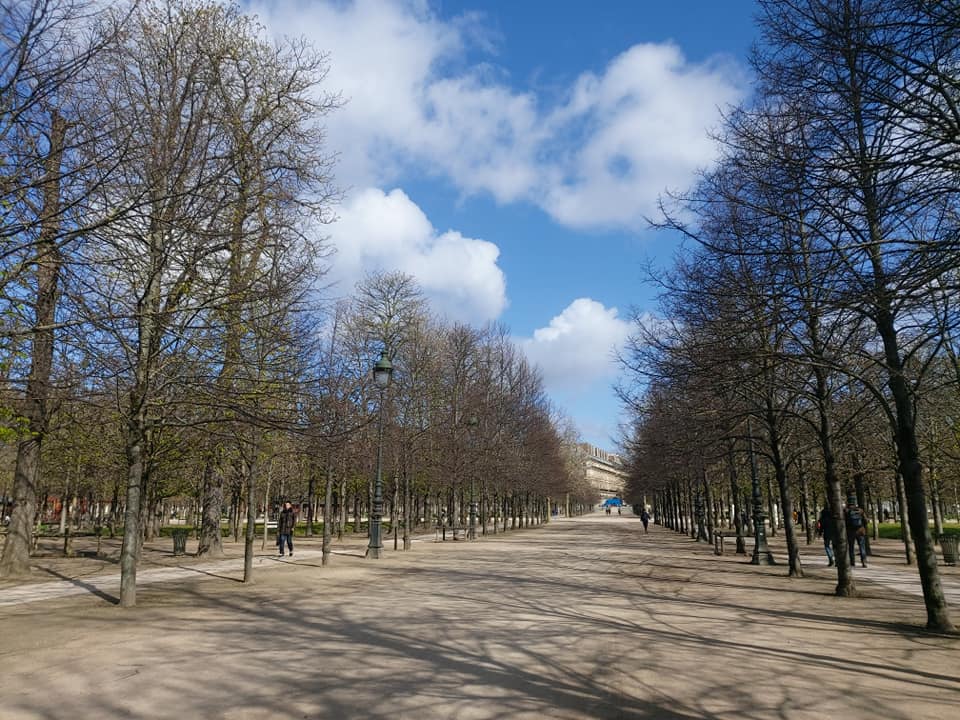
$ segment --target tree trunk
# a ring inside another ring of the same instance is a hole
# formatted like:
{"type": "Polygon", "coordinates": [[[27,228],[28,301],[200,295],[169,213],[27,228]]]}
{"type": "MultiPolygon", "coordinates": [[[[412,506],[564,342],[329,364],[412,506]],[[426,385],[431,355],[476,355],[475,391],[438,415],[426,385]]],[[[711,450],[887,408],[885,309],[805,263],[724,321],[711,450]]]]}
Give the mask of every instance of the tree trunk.
{"type": "Polygon", "coordinates": [[[65,483],[65,489],[61,499],[61,504],[59,524],[59,533],[62,537],[65,533],[67,528],[67,521],[69,502],[69,476],[68,476],[65,483]]]}
{"type": "Polygon", "coordinates": [[[904,545],[905,557],[905,561],[907,565],[913,565],[915,556],[914,551],[913,540],[908,515],[905,510],[907,505],[906,498],[905,489],[901,474],[898,472],[895,473],[895,482],[900,512],[899,511],[900,518],[901,534],[904,545]]]}
{"type": "MultiPolygon", "coordinates": [[[[864,477],[859,459],[856,456],[853,460],[854,466],[856,470],[854,476],[854,486],[858,505],[864,509],[865,516],[864,521],[869,522],[869,515],[870,505],[867,496],[864,477]]],[[[869,535],[865,535],[865,552],[867,556],[872,555],[869,535]]]]}
{"type": "Polygon", "coordinates": [[[359,534],[361,530],[361,519],[360,496],[359,492],[355,492],[354,495],[354,533],[359,534]]]}
{"type": "Polygon", "coordinates": [[[710,544],[714,542],[714,534],[715,530],[714,521],[713,494],[709,481],[704,470],[702,479],[704,488],[706,507],[706,524],[707,540],[710,544]]]}
{"type": "Polygon", "coordinates": [[[481,534],[486,537],[488,530],[489,502],[487,495],[486,481],[485,480],[481,482],[480,510],[481,519],[481,534]]]}
{"type": "Polygon", "coordinates": [[[120,502],[119,498],[120,488],[120,478],[116,475],[113,485],[108,518],[109,528],[109,536],[112,540],[116,535],[116,526],[119,515],[119,510],[120,502]]]}
{"type": "Polygon", "coordinates": [[[250,458],[247,469],[246,497],[247,501],[246,524],[244,539],[244,568],[243,583],[253,583],[253,566],[256,516],[256,486],[257,480],[260,431],[255,427],[251,430],[252,438],[250,453],[250,458]]]}
{"type": "Polygon", "coordinates": [[[311,462],[308,473],[307,502],[307,522],[305,531],[306,537],[312,537],[313,533],[314,513],[315,487],[315,468],[311,462]]]}
{"type": "Polygon", "coordinates": [[[777,505],[773,490],[774,486],[771,477],[767,473],[766,478],[767,499],[769,519],[769,534],[776,537],[780,525],[777,505]]]}
{"type": "Polygon", "coordinates": [[[881,498],[878,496],[875,501],[874,507],[875,519],[873,524],[872,535],[874,542],[879,541],[880,535],[879,527],[883,517],[883,504],[881,498]]]}
{"type": "Polygon", "coordinates": [[[780,498],[780,507],[783,520],[783,527],[787,546],[789,562],[789,576],[800,578],[804,576],[795,526],[793,519],[793,505],[790,493],[781,450],[779,434],[774,432],[771,439],[773,448],[772,452],[774,469],[780,498]]]}
{"type": "Polygon", "coordinates": [[[223,556],[223,543],[221,531],[221,518],[223,502],[224,479],[218,463],[216,448],[211,448],[204,466],[203,499],[203,509],[200,526],[197,557],[205,557],[218,558],[223,556]]]}
{"type": "MultiPolygon", "coordinates": [[[[365,507],[367,510],[368,518],[366,535],[369,538],[371,530],[371,525],[374,491],[374,482],[371,478],[367,483],[367,489],[365,507]]],[[[359,523],[359,517],[357,521],[359,523]]]]}
{"type": "Polygon", "coordinates": [[[50,117],[49,151],[44,161],[43,197],[36,263],[37,291],[31,351],[31,368],[24,395],[26,431],[18,443],[13,486],[13,508],[0,566],[0,577],[21,577],[30,573],[30,555],[33,544],[32,528],[35,518],[40,477],[40,450],[48,428],[49,383],[53,362],[54,331],[59,281],[63,260],[56,241],[60,231],[61,181],[61,167],[67,123],[55,110],[50,117]]]}
{"type": "Polygon", "coordinates": [[[891,313],[882,311],[876,319],[880,336],[883,340],[889,378],[888,385],[895,401],[896,413],[896,429],[895,436],[899,462],[906,494],[907,508],[927,614],[927,629],[940,632],[954,632],[954,627],[949,617],[948,607],[941,583],[934,546],[927,520],[927,513],[923,479],[923,467],[920,460],[916,433],[913,401],[907,381],[903,374],[895,322],[891,313]]]}
{"type": "Polygon", "coordinates": [[[334,477],[332,463],[328,463],[326,471],[324,494],[324,499],[322,541],[322,558],[321,565],[325,566],[329,565],[332,548],[333,493],[334,477]]]}
{"type": "Polygon", "coordinates": [[[797,467],[801,485],[801,496],[803,520],[803,525],[805,532],[806,544],[811,545],[814,540],[814,524],[812,519],[813,515],[811,509],[809,481],[804,470],[802,460],[798,460],[797,467]]]}
{"type": "Polygon", "coordinates": [[[136,604],[136,574],[140,551],[141,526],[140,525],[143,472],[143,451],[146,437],[145,398],[144,382],[140,379],[131,395],[130,407],[137,409],[132,414],[128,424],[126,455],[128,462],[126,497],[126,505],[124,515],[124,528],[120,559],[121,577],[121,589],[120,606],[131,607],[136,604]]]}
{"type": "MultiPolygon", "coordinates": [[[[836,459],[834,451],[832,421],[828,409],[830,405],[830,395],[826,372],[818,365],[814,365],[813,370],[816,383],[816,393],[818,417],[817,437],[823,459],[826,502],[830,509],[835,531],[835,564],[838,579],[835,591],[836,596],[848,597],[855,595],[856,589],[848,557],[846,533],[843,510],[844,504],[843,492],[836,468],[836,459]]],[[[810,324],[814,347],[819,349],[818,322],[814,319],[810,324]]]]}
{"type": "Polygon", "coordinates": [[[931,503],[933,513],[934,527],[934,533],[937,538],[943,534],[943,526],[944,522],[941,501],[940,485],[937,471],[931,460],[929,471],[929,480],[931,503]]]}
{"type": "Polygon", "coordinates": [[[399,507],[399,479],[395,476],[393,480],[390,514],[390,527],[393,538],[393,550],[398,550],[399,534],[398,536],[399,525],[398,521],[399,517],[398,513],[399,507]]]}
{"type": "Polygon", "coordinates": [[[239,543],[240,523],[243,488],[242,479],[236,478],[234,471],[234,481],[232,484],[232,500],[230,509],[229,524],[229,533],[233,538],[234,543],[239,543]]]}
{"type": "Polygon", "coordinates": [[[264,494],[265,501],[263,514],[264,524],[263,528],[261,550],[265,551],[267,546],[269,535],[269,530],[268,526],[269,522],[270,494],[270,490],[272,478],[272,469],[273,461],[272,457],[268,465],[265,493],[264,494]]]}
{"type": "Polygon", "coordinates": [[[411,490],[411,472],[405,471],[403,478],[403,549],[406,551],[412,549],[412,532],[414,513],[414,499],[411,490]]]}

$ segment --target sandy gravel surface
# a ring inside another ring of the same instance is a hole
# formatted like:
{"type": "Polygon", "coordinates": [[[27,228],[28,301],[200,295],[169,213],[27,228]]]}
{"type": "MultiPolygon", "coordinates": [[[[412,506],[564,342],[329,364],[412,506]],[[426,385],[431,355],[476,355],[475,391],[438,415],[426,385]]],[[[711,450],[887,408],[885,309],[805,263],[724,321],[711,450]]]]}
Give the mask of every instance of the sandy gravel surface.
{"type": "MultiPolygon", "coordinates": [[[[30,584],[0,583],[0,600],[28,587],[51,589],[0,607],[0,716],[3,720],[99,718],[331,718],[489,719],[498,718],[777,718],[910,720],[960,717],[960,638],[925,633],[922,600],[912,592],[914,571],[899,565],[898,546],[880,544],[870,568],[857,571],[862,597],[845,600],[831,596],[834,580],[814,546],[809,550],[807,579],[788,580],[784,567],[758,568],[733,555],[714,557],[711,548],[656,526],[645,536],[636,518],[598,515],[467,543],[419,541],[409,553],[389,551],[381,561],[362,560],[362,538],[339,546],[331,566],[321,569],[317,544],[299,543],[294,561],[258,556],[255,585],[243,586],[237,557],[219,564],[173,557],[159,544],[140,571],[181,569],[140,589],[136,609],[117,608],[115,587],[104,580],[116,567],[98,560],[41,560],[30,584]],[[79,594],[55,595],[52,587],[80,587],[79,594]]],[[[944,568],[944,585],[953,593],[960,584],[957,568],[944,568]]]]}

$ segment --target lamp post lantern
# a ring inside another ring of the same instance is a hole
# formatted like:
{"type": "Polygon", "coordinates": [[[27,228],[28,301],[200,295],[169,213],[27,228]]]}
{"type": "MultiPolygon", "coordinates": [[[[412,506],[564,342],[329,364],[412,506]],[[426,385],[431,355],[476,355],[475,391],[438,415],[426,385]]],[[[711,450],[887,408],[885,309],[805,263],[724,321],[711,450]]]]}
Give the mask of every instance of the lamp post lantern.
{"type": "MultiPolygon", "coordinates": [[[[475,492],[475,487],[476,469],[472,467],[470,475],[470,492],[468,530],[467,536],[468,540],[476,540],[477,511],[477,504],[475,492]]],[[[474,452],[474,460],[476,460],[476,433],[479,422],[477,416],[473,415],[468,419],[468,425],[474,452]]]]}
{"type": "Polygon", "coordinates": [[[748,441],[752,488],[752,497],[755,544],[751,564],[758,565],[772,565],[776,564],[767,544],[765,529],[765,521],[766,515],[763,510],[763,506],[759,480],[754,451],[752,429],[748,419],[748,441]]]}
{"type": "Polygon", "coordinates": [[[393,370],[387,351],[383,350],[379,359],[372,369],[375,384],[379,391],[378,424],[377,457],[373,499],[370,517],[370,524],[369,541],[366,556],[375,559],[380,559],[382,551],[382,531],[383,495],[382,472],[383,418],[384,393],[390,382],[393,370]]]}

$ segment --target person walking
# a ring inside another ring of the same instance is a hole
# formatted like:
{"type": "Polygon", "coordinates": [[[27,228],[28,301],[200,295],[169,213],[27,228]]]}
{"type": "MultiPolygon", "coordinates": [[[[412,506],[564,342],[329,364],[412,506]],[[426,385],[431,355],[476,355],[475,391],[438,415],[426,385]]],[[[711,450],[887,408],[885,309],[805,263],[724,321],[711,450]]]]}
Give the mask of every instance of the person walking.
{"type": "Polygon", "coordinates": [[[646,508],[644,508],[641,513],[640,516],[643,526],[644,532],[647,533],[648,531],[648,525],[650,518],[650,516],[646,508]]]}
{"type": "Polygon", "coordinates": [[[822,537],[824,548],[828,561],[828,567],[835,564],[834,552],[836,539],[836,530],[834,520],[829,506],[825,506],[821,511],[817,524],[817,534],[822,537]]]}
{"type": "Polygon", "coordinates": [[[293,557],[293,543],[292,539],[296,522],[296,515],[290,502],[286,501],[282,510],[279,515],[277,525],[279,556],[283,558],[285,545],[289,550],[289,555],[293,557]]]}
{"type": "Polygon", "coordinates": [[[866,540],[867,520],[864,510],[856,504],[856,496],[850,495],[847,499],[847,506],[844,512],[850,563],[852,567],[855,563],[855,544],[858,549],[862,567],[867,568],[865,544],[866,540]]]}

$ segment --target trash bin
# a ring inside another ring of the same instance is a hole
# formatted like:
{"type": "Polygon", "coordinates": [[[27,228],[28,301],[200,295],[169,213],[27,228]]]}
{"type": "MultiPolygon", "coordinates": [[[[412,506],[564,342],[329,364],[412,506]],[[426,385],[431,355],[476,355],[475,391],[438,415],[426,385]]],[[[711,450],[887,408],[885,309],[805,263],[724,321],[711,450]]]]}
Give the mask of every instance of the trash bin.
{"type": "Polygon", "coordinates": [[[953,566],[958,564],[958,542],[960,542],[960,536],[943,534],[938,537],[938,541],[941,547],[941,550],[945,564],[953,566]]]}
{"type": "Polygon", "coordinates": [[[173,553],[175,556],[180,555],[186,555],[186,544],[189,533],[189,531],[185,529],[175,529],[171,532],[173,540],[173,553]]]}

